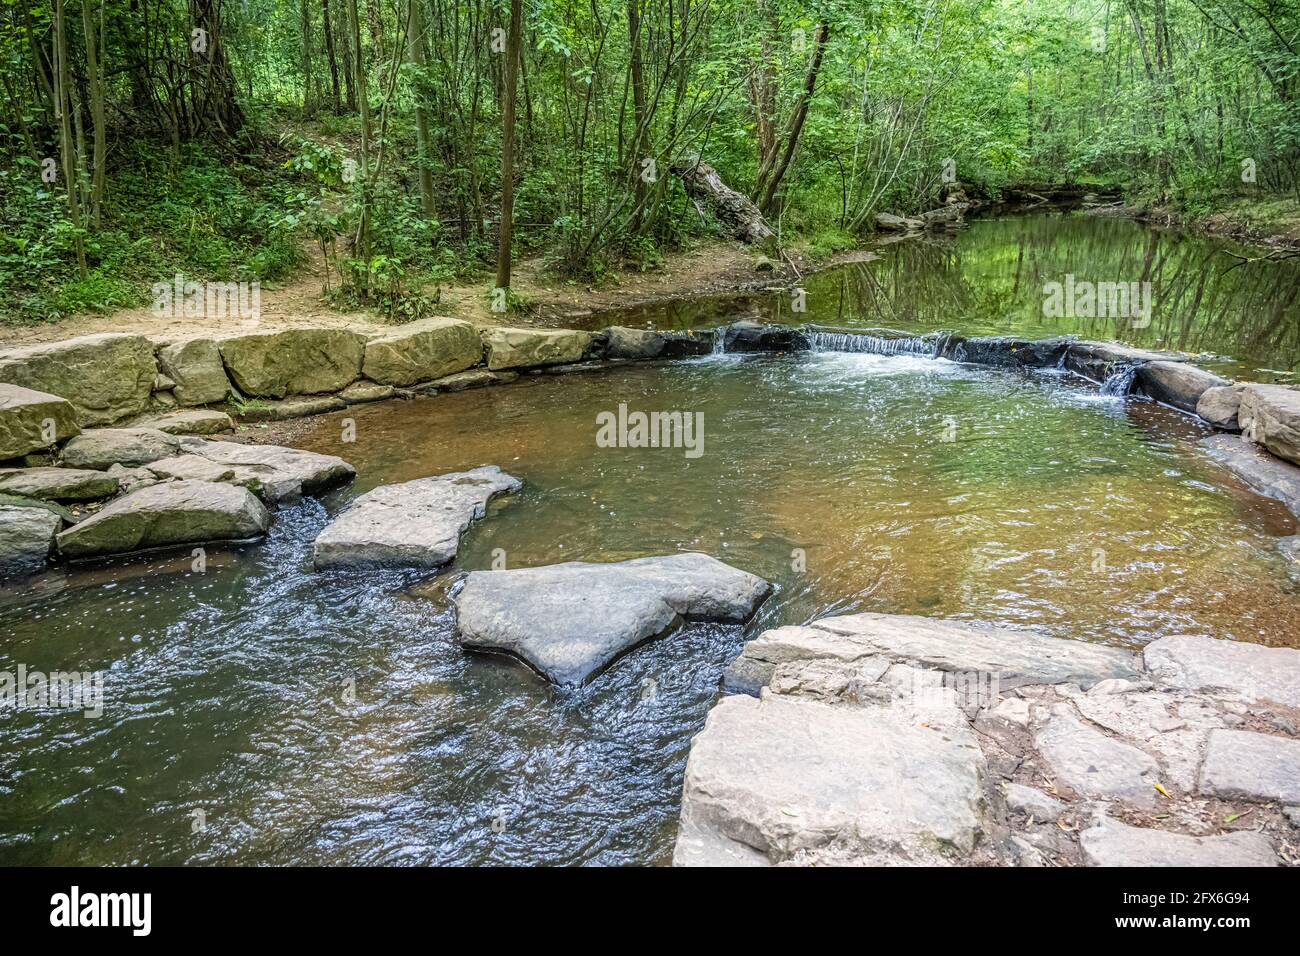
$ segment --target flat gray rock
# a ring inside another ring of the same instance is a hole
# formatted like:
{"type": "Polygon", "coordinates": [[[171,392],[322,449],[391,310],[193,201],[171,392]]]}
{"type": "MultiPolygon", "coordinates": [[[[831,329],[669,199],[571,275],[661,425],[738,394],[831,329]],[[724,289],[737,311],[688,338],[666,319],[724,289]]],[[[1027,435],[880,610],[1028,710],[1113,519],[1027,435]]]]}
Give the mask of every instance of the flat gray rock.
{"type": "Polygon", "coordinates": [[[275,445],[258,445],[190,438],[181,439],[181,449],[187,454],[200,456],[233,472],[232,483],[249,489],[265,502],[275,504],[295,500],[302,495],[315,495],[352,479],[356,470],[342,458],[275,445]]]}
{"type": "Polygon", "coordinates": [[[917,616],[865,613],[821,619],[809,627],[868,647],[895,660],[948,671],[972,671],[996,674],[1003,681],[1042,683],[1070,682],[1086,688],[1100,681],[1113,678],[1136,679],[1141,674],[1136,655],[1128,651],[1085,642],[1048,637],[1028,631],[1019,631],[917,616]]]}
{"type": "Polygon", "coordinates": [[[129,468],[142,466],[178,453],[180,445],[179,438],[156,429],[144,427],[94,429],[83,432],[67,443],[62,450],[61,459],[63,465],[72,468],[104,470],[115,464],[129,468]]]}
{"type": "Polygon", "coordinates": [[[1201,397],[1210,389],[1232,386],[1231,382],[1187,362],[1151,361],[1138,368],[1137,380],[1143,393],[1154,399],[1184,411],[1196,412],[1201,397]]]}
{"type": "Polygon", "coordinates": [[[47,501],[76,502],[95,501],[110,497],[117,493],[119,486],[118,478],[97,470],[50,467],[36,467],[17,469],[0,469],[0,493],[13,494],[47,501]]]}
{"type": "Polygon", "coordinates": [[[1082,832],[1080,840],[1085,862],[1091,866],[1120,867],[1225,867],[1242,866],[1255,867],[1278,866],[1280,862],[1268,840],[1256,832],[1237,832],[1219,836],[1197,837],[1129,826],[1105,818],[1097,825],[1082,832]]]}
{"type": "Polygon", "coordinates": [[[1234,432],[1240,430],[1238,416],[1244,385],[1240,384],[1212,387],[1203,392],[1197,402],[1195,412],[1199,417],[1214,427],[1234,432]]]}
{"type": "Polygon", "coordinates": [[[1152,807],[1156,796],[1155,784],[1160,781],[1158,764],[1150,755],[1087,726],[1061,710],[1053,713],[1046,724],[1035,736],[1034,745],[1058,781],[1083,797],[1117,800],[1140,807],[1152,807]]]}
{"type": "Polygon", "coordinates": [[[683,618],[738,622],[747,619],[771,588],[766,581],[701,553],[682,553],[607,564],[574,562],[536,568],[471,572],[456,598],[459,640],[465,646],[476,649],[507,652],[521,658],[554,683],[580,685],[626,651],[673,628],[683,618]]]}
{"type": "Polygon", "coordinates": [[[1211,457],[1232,472],[1258,494],[1278,500],[1296,516],[1300,518],[1300,468],[1269,453],[1240,435],[1220,434],[1201,439],[1200,445],[1211,457]]]}
{"type": "Polygon", "coordinates": [[[1238,414],[1240,427],[1247,438],[1264,446],[1275,455],[1296,464],[1300,464],[1300,389],[1282,385],[1250,384],[1244,389],[1238,414]]]}
{"type": "Polygon", "coordinates": [[[168,546],[230,540],[243,540],[260,537],[270,525],[270,516],[261,503],[246,489],[231,485],[198,481],[175,481],[145,487],[113,502],[94,515],[58,535],[58,549],[68,557],[81,558],[130,552],[168,546]]]}
{"type": "Polygon", "coordinates": [[[523,483],[493,465],[472,470],[381,486],[357,498],[315,539],[313,554],[315,568],[389,566],[437,568],[456,557],[461,534],[474,521],[483,517],[488,501],[498,495],[519,490],[523,483]]]}
{"type": "Polygon", "coordinates": [[[140,424],[174,435],[206,435],[233,430],[234,424],[230,416],[225,412],[209,409],[194,409],[171,412],[151,419],[140,424]]]}
{"type": "Polygon", "coordinates": [[[1064,803],[1035,788],[1015,783],[1009,783],[1006,790],[1006,803],[1010,812],[1023,814],[1041,822],[1055,822],[1066,808],[1064,803]]]}
{"type": "Polygon", "coordinates": [[[1148,644],[1142,653],[1149,675],[1159,685],[1191,691],[1227,690],[1250,699],[1264,699],[1295,707],[1300,706],[1300,650],[1268,647],[1193,635],[1177,635],[1163,638],[1148,644]]]}
{"type": "Polygon", "coordinates": [[[674,854],[674,865],[838,861],[883,864],[934,864],[972,849],[983,826],[986,765],[974,734],[963,721],[952,721],[939,728],[924,726],[902,702],[854,707],[834,706],[802,698],[770,695],[760,700],[745,696],[725,697],[711,710],[703,730],[694,738],[685,773],[682,803],[683,825],[674,854]]]}
{"type": "Polygon", "coordinates": [[[25,573],[39,570],[45,565],[53,548],[55,537],[62,523],[58,515],[42,508],[32,507],[13,507],[0,504],[0,576],[25,573]]]}
{"type": "Polygon", "coordinates": [[[1228,798],[1241,798],[1295,803],[1300,802],[1300,741],[1292,739],[1246,731],[1219,729],[1210,733],[1198,784],[1200,792],[1228,798]]]}

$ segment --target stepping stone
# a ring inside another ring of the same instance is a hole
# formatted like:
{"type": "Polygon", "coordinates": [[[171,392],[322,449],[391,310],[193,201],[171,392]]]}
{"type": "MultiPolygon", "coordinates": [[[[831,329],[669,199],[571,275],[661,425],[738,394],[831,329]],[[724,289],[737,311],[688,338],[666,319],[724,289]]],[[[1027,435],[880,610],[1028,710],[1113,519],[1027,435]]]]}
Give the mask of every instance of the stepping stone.
{"type": "Polygon", "coordinates": [[[1098,825],[1083,831],[1080,840],[1085,862],[1091,866],[1122,867],[1269,867],[1281,864],[1268,839],[1255,832],[1236,832],[1220,836],[1198,837],[1129,826],[1104,818],[1098,825]]]}
{"type": "Polygon", "coordinates": [[[1300,741],[1255,732],[1220,729],[1210,733],[1198,784],[1199,792],[1222,797],[1277,801],[1288,804],[1300,802],[1300,741]]]}
{"type": "Polygon", "coordinates": [[[1154,805],[1156,794],[1154,784],[1160,781],[1159,766],[1151,756],[1136,748],[1106,736],[1074,719],[1063,708],[1053,712],[1047,723],[1035,736],[1034,744],[1058,782],[1083,797],[1116,800],[1144,808],[1154,805]]]}
{"type": "Polygon", "coordinates": [[[13,494],[46,501],[73,502],[96,501],[111,497],[117,493],[119,485],[118,479],[101,471],[51,467],[37,467],[18,469],[0,469],[0,493],[13,494]]]}
{"type": "Polygon", "coordinates": [[[60,551],[71,559],[132,552],[160,547],[230,540],[245,540],[263,536],[270,524],[270,516],[263,505],[246,489],[231,485],[198,481],[174,481],[146,487],[111,503],[96,514],[58,535],[57,542],[60,551]]]}
{"type": "Polygon", "coordinates": [[[682,553],[607,564],[574,562],[536,568],[471,572],[456,598],[459,641],[470,649],[507,652],[524,660],[553,683],[581,685],[625,652],[676,627],[683,618],[735,622],[745,621],[770,590],[768,582],[701,553],[682,553]]]}
{"type": "Polygon", "coordinates": [[[519,490],[523,483],[493,465],[472,470],[381,486],[359,497],[317,537],[312,551],[315,568],[382,566],[437,568],[452,560],[457,554],[461,534],[474,521],[483,517],[488,501],[498,495],[519,490]]]}
{"type": "Polygon", "coordinates": [[[1162,638],[1147,645],[1142,654],[1149,674],[1159,685],[1190,691],[1229,691],[1251,699],[1263,699],[1294,707],[1300,707],[1300,650],[1269,647],[1201,636],[1180,635],[1162,638]]]}
{"type": "Polygon", "coordinates": [[[187,454],[199,456],[234,472],[232,483],[250,489],[267,504],[278,504],[295,500],[302,495],[315,495],[351,480],[355,475],[355,469],[342,458],[274,445],[258,445],[182,437],[180,449],[187,454]]]}
{"type": "Polygon", "coordinates": [[[681,827],[674,854],[674,865],[760,865],[787,862],[846,862],[876,864],[936,864],[972,850],[983,826],[986,765],[975,735],[954,708],[939,728],[917,722],[905,701],[850,707],[830,705],[803,698],[771,695],[761,698],[726,696],[710,712],[704,728],[693,740],[684,778],[681,827]]]}
{"type": "Polygon", "coordinates": [[[154,428],[143,427],[94,429],[86,431],[69,441],[62,451],[61,460],[66,467],[101,470],[106,470],[115,463],[129,468],[142,466],[179,453],[180,439],[154,428]]]}

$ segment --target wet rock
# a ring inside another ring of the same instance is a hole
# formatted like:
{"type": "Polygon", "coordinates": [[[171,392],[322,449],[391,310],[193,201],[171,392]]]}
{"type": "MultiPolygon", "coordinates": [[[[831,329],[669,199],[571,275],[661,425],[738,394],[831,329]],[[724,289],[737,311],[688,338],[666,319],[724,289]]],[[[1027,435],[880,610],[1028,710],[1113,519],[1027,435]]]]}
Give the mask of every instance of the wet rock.
{"type": "Polygon", "coordinates": [[[315,568],[390,566],[437,568],[456,557],[461,534],[474,521],[484,517],[487,502],[496,496],[518,490],[523,483],[493,465],[476,469],[382,486],[359,497],[318,535],[312,552],[315,568]]]}
{"type": "Polygon", "coordinates": [[[1206,391],[1212,388],[1223,388],[1233,385],[1229,381],[1186,362],[1152,361],[1140,366],[1137,372],[1137,382],[1142,393],[1156,400],[1184,411],[1196,412],[1199,401],[1206,391]]]}
{"type": "Polygon", "coordinates": [[[744,353],[769,351],[778,352],[799,351],[808,350],[811,346],[805,334],[800,330],[788,327],[764,324],[752,321],[742,320],[726,326],[723,332],[723,351],[744,353]]]}
{"type": "Polygon", "coordinates": [[[355,475],[355,469],[341,458],[274,445],[252,445],[195,438],[181,439],[183,452],[205,458],[234,472],[233,484],[249,489],[269,505],[295,500],[302,495],[317,495],[333,487],[350,481],[355,475]]]}
{"type": "Polygon", "coordinates": [[[1300,464],[1300,389],[1279,385],[1248,384],[1243,391],[1238,416],[1240,426],[1247,439],[1262,445],[1275,455],[1294,464],[1300,464]]]}
{"type": "Polygon", "coordinates": [[[648,360],[684,357],[690,355],[708,354],[712,349],[712,336],[692,331],[676,331],[664,332],[615,326],[605,330],[606,338],[604,353],[606,358],[617,360],[648,360]]]}
{"type": "Polygon", "coordinates": [[[158,363],[163,372],[175,382],[172,392],[178,404],[184,406],[195,406],[224,402],[230,394],[231,389],[216,341],[210,338],[197,338],[189,340],[162,344],[157,351],[158,363]]]}
{"type": "Polygon", "coordinates": [[[1258,494],[1278,500],[1296,516],[1300,518],[1300,468],[1276,457],[1239,435],[1219,434],[1202,439],[1200,445],[1210,456],[1232,472],[1258,494]]]}
{"type": "Polygon", "coordinates": [[[487,368],[491,371],[575,362],[581,360],[592,338],[591,333],[573,330],[511,328],[502,327],[485,329],[480,333],[487,352],[487,368]]]}
{"type": "Polygon", "coordinates": [[[1294,581],[1300,583],[1300,535],[1294,535],[1279,539],[1277,545],[1278,551],[1286,563],[1288,576],[1294,581]]]}
{"type": "Polygon", "coordinates": [[[954,336],[945,341],[942,356],[955,361],[998,367],[1027,367],[1046,368],[1055,367],[1062,359],[1071,341],[1067,338],[1061,337],[1038,340],[1027,340],[1002,336],[963,338],[954,336]]]}
{"type": "Polygon", "coordinates": [[[37,467],[21,469],[0,469],[0,492],[24,496],[42,500],[64,502],[84,502],[102,500],[118,493],[118,480],[100,471],[52,467],[37,467]]]}
{"type": "Polygon", "coordinates": [[[1006,789],[1006,801],[1009,812],[1022,814],[1042,822],[1055,822],[1066,809],[1066,805],[1035,788],[1011,782],[1006,789]]]}
{"type": "Polygon", "coordinates": [[[523,659],[551,681],[562,684],[582,684],[628,650],[645,641],[665,634],[684,618],[738,622],[747,619],[771,588],[764,580],[701,553],[682,553],[607,564],[573,562],[537,568],[471,572],[456,599],[459,641],[469,648],[507,652],[523,659]]]}
{"type": "Polygon", "coordinates": [[[206,409],[171,412],[151,419],[144,425],[174,435],[207,435],[234,430],[234,424],[230,416],[225,412],[206,409]]]}
{"type": "Polygon", "coordinates": [[[1300,705],[1300,650],[1276,648],[1193,635],[1179,635],[1162,638],[1147,645],[1142,654],[1148,671],[1158,685],[1192,691],[1226,690],[1252,700],[1260,698],[1295,707],[1300,705]]]}
{"type": "Polygon", "coordinates": [[[506,384],[517,380],[519,376],[518,372],[500,371],[492,371],[485,369],[475,369],[436,379],[417,390],[458,392],[457,391],[497,384],[506,384]]]}
{"type": "Polygon", "coordinates": [[[1174,353],[1138,349],[1113,343],[1091,342],[1074,342],[1067,350],[1065,358],[1065,368],[1098,383],[1103,382],[1115,366],[1136,365],[1148,362],[1161,361],[1177,362],[1185,361],[1185,357],[1174,353]]]}
{"type": "Polygon", "coordinates": [[[899,232],[922,231],[925,227],[924,221],[884,212],[880,212],[875,215],[876,228],[881,231],[899,232]]]}
{"type": "Polygon", "coordinates": [[[18,458],[48,447],[79,433],[75,409],[70,402],[58,396],[11,384],[0,384],[0,461],[18,458]]]}
{"type": "Polygon", "coordinates": [[[1197,402],[1195,410],[1197,415],[1209,424],[1217,428],[1229,431],[1240,431],[1238,413],[1245,386],[1241,384],[1211,387],[1203,392],[1197,402]]]}
{"type": "Polygon", "coordinates": [[[239,413],[241,420],[252,422],[284,421],[347,409],[347,403],[338,397],[327,395],[288,398],[275,401],[264,400],[243,407],[239,413]]]}
{"type": "Polygon", "coordinates": [[[1285,803],[1300,803],[1300,741],[1254,732],[1224,729],[1211,731],[1198,784],[1199,792],[1226,798],[1240,798],[1260,800],[1274,800],[1285,803]]]}
{"type": "Polygon", "coordinates": [[[398,391],[395,387],[366,381],[360,381],[354,383],[339,393],[338,398],[348,405],[368,403],[389,399],[399,395],[398,391]]]}
{"type": "Polygon", "coordinates": [[[119,333],[103,333],[58,342],[0,351],[0,382],[12,384],[62,397],[74,406],[78,422],[84,427],[110,424],[140,413],[148,407],[157,370],[152,344],[142,336],[119,333]]]}
{"type": "Polygon", "coordinates": [[[471,368],[482,360],[483,342],[473,324],[462,320],[437,317],[409,323],[392,332],[366,342],[362,372],[366,378],[381,384],[403,387],[439,378],[471,368]]]}
{"type": "Polygon", "coordinates": [[[44,567],[53,548],[55,536],[62,524],[60,517],[44,508],[16,507],[0,503],[0,578],[37,571],[44,567]]]}
{"type": "Polygon", "coordinates": [[[725,697],[711,710],[703,730],[694,738],[685,773],[682,802],[683,825],[674,854],[675,865],[713,865],[734,862],[816,862],[830,858],[841,862],[933,864],[972,849],[984,825],[985,762],[973,734],[955,712],[941,728],[922,726],[900,702],[841,708],[803,698],[769,695],[760,700],[743,696],[725,697]]]}
{"type": "Polygon", "coordinates": [[[265,533],[270,523],[269,513],[249,490],[231,485],[197,481],[174,481],[147,487],[111,503],[96,514],[57,536],[58,549],[68,557],[77,558],[124,553],[166,546],[255,538],[265,533]]]}
{"type": "Polygon", "coordinates": [[[252,333],[221,339],[217,343],[224,364],[231,379],[243,394],[261,398],[281,399],[291,395],[309,395],[338,392],[360,377],[365,345],[364,337],[354,332],[341,329],[290,329],[278,332],[252,333]]]}
{"type": "Polygon", "coordinates": [[[1122,867],[1190,867],[1277,866],[1280,862],[1268,840],[1260,834],[1252,832],[1237,832],[1219,836],[1197,837],[1129,826],[1104,818],[1097,825],[1083,831],[1080,840],[1085,862],[1091,866],[1122,867]]]}
{"type": "Polygon", "coordinates": [[[1151,756],[1129,745],[1113,739],[1079,722],[1063,709],[1056,709],[1035,737],[1034,744],[1058,782],[1084,797],[1118,800],[1140,807],[1153,806],[1156,794],[1154,784],[1160,781],[1158,764],[1151,756]]]}
{"type": "Polygon", "coordinates": [[[128,428],[88,430],[74,438],[63,448],[61,458],[63,465],[70,468],[105,470],[116,463],[126,467],[138,467],[178,453],[180,438],[153,428],[133,427],[128,428]]]}

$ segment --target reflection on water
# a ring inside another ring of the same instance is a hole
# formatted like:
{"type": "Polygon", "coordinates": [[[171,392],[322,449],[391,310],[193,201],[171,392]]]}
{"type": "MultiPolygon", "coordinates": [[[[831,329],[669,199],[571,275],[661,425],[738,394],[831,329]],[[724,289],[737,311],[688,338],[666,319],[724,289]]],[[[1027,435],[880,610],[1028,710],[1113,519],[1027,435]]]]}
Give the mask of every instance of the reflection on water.
{"type": "MultiPolygon", "coordinates": [[[[1227,253],[1259,255],[1231,242],[1145,228],[1131,221],[1068,213],[973,221],[959,233],[887,244],[878,259],[807,276],[806,313],[792,313],[790,296],[780,293],[734,297],[722,303],[721,312],[745,311],[775,322],[890,328],[922,332],[949,330],[971,335],[1008,334],[1034,338],[1065,334],[1203,354],[1206,365],[1228,375],[1263,381],[1295,381],[1300,371],[1300,259],[1244,263],[1227,253]],[[1045,286],[1064,282],[1069,275],[1077,282],[1150,283],[1150,318],[1050,318],[1044,315],[1045,286]]],[[[708,299],[645,306],[618,322],[658,327],[705,327],[719,322],[720,300],[708,299]]],[[[590,318],[591,328],[612,324],[610,313],[590,318]]]]}
{"type": "Polygon", "coordinates": [[[987,621],[1134,648],[1164,633],[1199,633],[1284,645],[1300,636],[1300,602],[1274,548],[1296,525],[1278,505],[1251,495],[1193,449],[1198,427],[1162,407],[1102,397],[1053,373],[1001,374],[913,355],[807,354],[796,356],[714,356],[660,367],[623,367],[598,374],[526,377],[510,386],[362,407],[315,420],[301,445],[345,455],[359,467],[355,487],[281,511],[266,543],[214,554],[205,574],[191,572],[187,555],[60,570],[0,599],[0,668],[105,670],[106,716],[26,711],[0,715],[0,861],[7,863],[204,863],[665,862],[670,856],[689,737],[701,727],[725,665],[761,627],[865,608],[987,621]],[[446,590],[457,569],[488,567],[498,547],[512,566],[700,549],[773,580],[778,590],[748,627],[696,625],[634,651],[581,690],[555,690],[509,659],[466,654],[454,643],[446,590]],[[334,511],[367,487],[496,462],[527,482],[470,531],[457,566],[440,578],[402,570],[312,574],[309,545],[334,511]],[[640,410],[684,409],[705,414],[705,456],[688,460],[680,449],[597,449],[595,415],[623,403],[640,410]],[[341,444],[342,418],[355,419],[357,442],[341,444]]]}

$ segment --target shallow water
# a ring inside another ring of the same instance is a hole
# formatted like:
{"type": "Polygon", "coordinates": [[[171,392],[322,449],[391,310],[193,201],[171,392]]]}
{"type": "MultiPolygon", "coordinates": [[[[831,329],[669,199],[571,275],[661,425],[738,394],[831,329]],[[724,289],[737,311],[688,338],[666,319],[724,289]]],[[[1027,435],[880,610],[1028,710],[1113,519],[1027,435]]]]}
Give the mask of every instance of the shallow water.
{"type": "Polygon", "coordinates": [[[1195,449],[1202,431],[1191,419],[1150,403],[1105,397],[1057,372],[998,372],[912,355],[807,353],[787,356],[720,356],[581,374],[523,376],[515,385],[354,408],[304,423],[295,445],[346,456],[360,471],[354,486],[281,511],[265,543],[212,554],[205,573],[191,571],[189,553],[58,570],[0,593],[0,670],[106,670],[105,714],[0,711],[0,863],[664,863],[670,858],[684,761],[728,663],[761,628],[862,609],[974,620],[1134,648],[1164,634],[1188,633],[1300,646],[1300,592],[1286,577],[1275,543],[1297,527],[1279,504],[1253,495],[1195,449]],[[777,590],[747,627],[695,625],[631,652],[582,689],[556,690],[511,659],[464,653],[454,642],[446,592],[462,569],[623,558],[693,548],[772,579],[777,590]],[[526,481],[468,532],[458,561],[442,576],[396,571],[312,574],[309,543],[346,500],[378,484],[494,463],[526,481]],[[623,403],[633,410],[703,413],[704,454],[690,459],[682,448],[597,448],[596,415],[623,403]]]}

